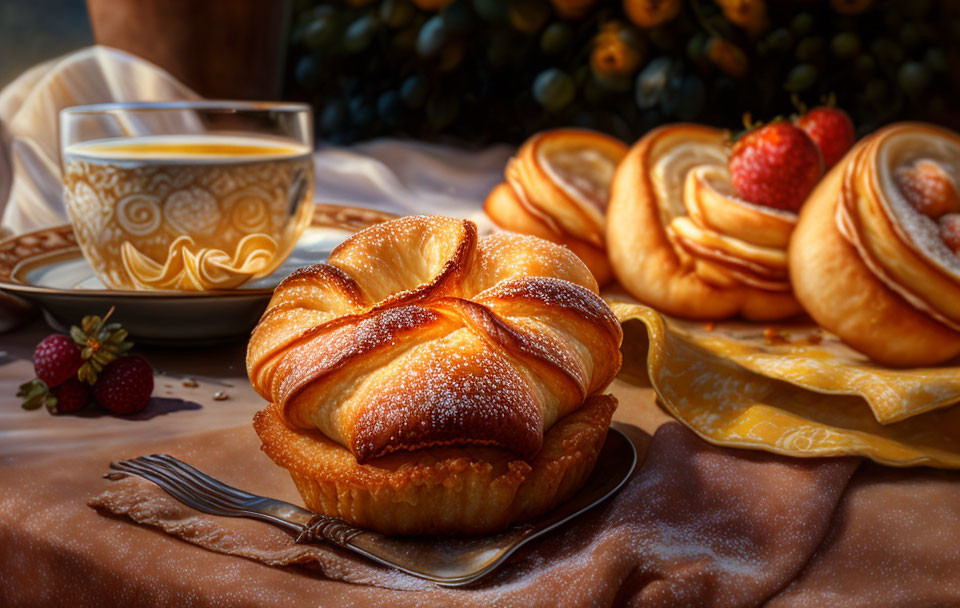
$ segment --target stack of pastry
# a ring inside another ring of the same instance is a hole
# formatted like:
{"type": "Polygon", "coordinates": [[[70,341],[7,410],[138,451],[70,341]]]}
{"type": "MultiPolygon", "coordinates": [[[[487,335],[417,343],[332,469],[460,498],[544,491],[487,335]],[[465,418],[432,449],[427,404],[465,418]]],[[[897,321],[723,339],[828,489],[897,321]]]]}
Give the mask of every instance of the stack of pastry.
{"type": "Polygon", "coordinates": [[[474,223],[450,218],[405,217],[369,228],[343,242],[324,263],[302,269],[281,282],[248,345],[247,368],[253,387],[272,404],[256,416],[255,426],[267,455],[290,472],[309,509],[390,534],[471,533],[491,531],[544,512],[573,493],[587,478],[603,443],[616,403],[611,396],[599,394],[619,371],[621,330],[615,316],[597,293],[597,283],[582,262],[567,249],[535,237],[506,234],[478,237],[474,223]]]}
{"type": "Polygon", "coordinates": [[[508,164],[505,173],[505,180],[492,191],[485,202],[484,211],[501,228],[521,233],[534,235],[565,246],[578,255],[589,268],[601,286],[610,281],[612,274],[607,258],[605,240],[605,218],[610,182],[619,163],[627,152],[626,146],[615,138],[592,131],[576,129],[558,129],[537,134],[527,140],[508,164]]]}
{"type": "Polygon", "coordinates": [[[698,125],[679,124],[662,127],[647,134],[631,150],[618,169],[612,185],[608,212],[607,239],[610,261],[620,283],[636,298],[674,316],[714,320],[739,315],[751,320],[769,320],[790,317],[802,310],[791,292],[787,261],[787,245],[798,218],[794,211],[750,203],[735,194],[728,168],[727,132],[698,125]]]}
{"type": "Polygon", "coordinates": [[[937,364],[960,353],[960,239],[960,197],[956,186],[960,171],[960,135],[944,129],[917,123],[900,123],[883,129],[862,140],[817,187],[806,203],[790,248],[790,269],[795,291],[802,305],[817,322],[855,348],[882,363],[899,366],[937,364]]]}

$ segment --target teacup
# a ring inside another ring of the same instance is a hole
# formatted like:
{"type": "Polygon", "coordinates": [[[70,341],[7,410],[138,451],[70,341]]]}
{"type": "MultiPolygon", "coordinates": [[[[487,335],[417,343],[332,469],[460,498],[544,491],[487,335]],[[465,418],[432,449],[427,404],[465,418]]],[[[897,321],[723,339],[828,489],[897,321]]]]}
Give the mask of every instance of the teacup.
{"type": "Polygon", "coordinates": [[[313,194],[312,149],[309,109],[304,105],[244,102],[175,102],[150,104],[110,104],[69,108],[61,113],[63,179],[66,204],[80,248],[103,284],[112,289],[202,291],[234,288],[247,281],[269,275],[287,257],[311,219],[313,194]]]}

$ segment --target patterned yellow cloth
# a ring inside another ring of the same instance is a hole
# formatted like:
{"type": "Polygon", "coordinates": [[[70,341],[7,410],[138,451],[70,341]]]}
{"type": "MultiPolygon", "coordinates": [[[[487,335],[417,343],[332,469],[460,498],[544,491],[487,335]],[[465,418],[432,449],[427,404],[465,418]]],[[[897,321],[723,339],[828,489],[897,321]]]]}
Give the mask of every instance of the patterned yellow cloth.
{"type": "Polygon", "coordinates": [[[856,455],[894,466],[922,465],[945,468],[960,468],[960,407],[946,407],[960,401],[960,367],[894,370],[878,366],[810,324],[778,325],[775,332],[761,325],[738,322],[706,323],[672,319],[618,294],[607,294],[607,300],[624,326],[624,366],[621,377],[627,380],[644,375],[643,365],[663,407],[707,441],[721,445],[762,450],[803,457],[856,455]]]}

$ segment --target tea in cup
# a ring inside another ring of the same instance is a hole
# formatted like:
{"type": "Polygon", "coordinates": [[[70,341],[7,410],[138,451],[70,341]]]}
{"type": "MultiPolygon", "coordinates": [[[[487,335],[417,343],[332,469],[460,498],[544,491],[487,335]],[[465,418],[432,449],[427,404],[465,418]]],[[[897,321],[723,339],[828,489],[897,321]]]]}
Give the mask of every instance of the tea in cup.
{"type": "Polygon", "coordinates": [[[102,282],[109,288],[129,290],[179,290],[202,291],[232,288],[272,273],[290,253],[312,216],[313,178],[308,108],[294,104],[256,104],[241,102],[182,102],[167,104],[126,104],[65,109],[61,118],[63,134],[62,160],[65,199],[80,249],[102,282]],[[276,120],[291,113],[304,115],[305,119],[276,120]],[[99,121],[95,128],[78,128],[83,121],[99,121]],[[111,133],[120,125],[133,135],[111,133]],[[78,133],[97,135],[77,138],[78,133]]]}

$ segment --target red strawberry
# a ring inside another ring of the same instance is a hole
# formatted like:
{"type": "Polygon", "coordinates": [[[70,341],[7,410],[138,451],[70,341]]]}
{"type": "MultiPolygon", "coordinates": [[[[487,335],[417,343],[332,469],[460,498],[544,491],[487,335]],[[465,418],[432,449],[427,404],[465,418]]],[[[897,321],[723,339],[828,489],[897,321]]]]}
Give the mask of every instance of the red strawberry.
{"type": "Polygon", "coordinates": [[[728,164],[732,182],[739,196],[750,203],[797,212],[823,173],[823,163],[816,145],[804,131],[784,120],[777,120],[769,124],[748,132],[734,144],[728,164]]]}
{"type": "Polygon", "coordinates": [[[34,367],[37,377],[50,387],[55,387],[76,376],[79,369],[83,363],[80,347],[68,336],[61,334],[53,334],[41,341],[37,346],[33,355],[34,367]]]}
{"type": "Polygon", "coordinates": [[[960,212],[960,196],[958,196],[956,184],[950,174],[937,162],[927,159],[918,159],[912,165],[898,168],[894,174],[894,181],[907,200],[921,213],[935,219],[945,214],[960,212]]]}
{"type": "Polygon", "coordinates": [[[154,384],[152,367],[140,356],[131,355],[117,358],[104,368],[93,387],[94,398],[100,404],[112,412],[123,415],[136,413],[144,409],[149,401],[154,384]]]}
{"type": "Polygon", "coordinates": [[[840,108],[829,106],[820,106],[805,113],[794,122],[801,129],[812,139],[819,149],[822,155],[825,169],[829,169],[838,162],[855,143],[855,137],[854,126],[848,114],[840,108]]]}
{"type": "Polygon", "coordinates": [[[51,413],[60,413],[76,411],[83,408],[90,400],[90,390],[88,385],[82,382],[77,377],[73,377],[52,390],[53,394],[56,398],[56,404],[50,409],[51,413]]]}

